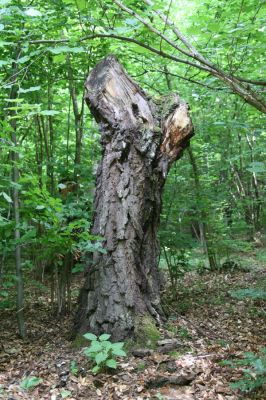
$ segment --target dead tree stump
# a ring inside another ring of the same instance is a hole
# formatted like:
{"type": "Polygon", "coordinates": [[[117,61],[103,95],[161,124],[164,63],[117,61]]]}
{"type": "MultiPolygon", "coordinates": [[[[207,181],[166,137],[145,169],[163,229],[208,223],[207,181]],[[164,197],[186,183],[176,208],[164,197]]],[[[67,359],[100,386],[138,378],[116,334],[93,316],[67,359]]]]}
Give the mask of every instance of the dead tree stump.
{"type": "Polygon", "coordinates": [[[168,96],[160,106],[155,106],[145,93],[127,74],[114,55],[109,55],[92,70],[86,82],[86,101],[99,126],[101,135],[102,159],[97,172],[92,234],[103,236],[106,254],[96,252],[89,263],[85,283],[80,293],[78,310],[75,319],[75,329],[81,333],[88,332],[98,333],[107,332],[112,334],[112,339],[118,340],[134,335],[134,329],[139,318],[150,316],[159,322],[163,316],[160,301],[160,282],[158,270],[158,245],[157,236],[161,206],[161,200],[164,183],[171,164],[181,156],[193,133],[193,128],[186,103],[177,95],[168,96]]]}

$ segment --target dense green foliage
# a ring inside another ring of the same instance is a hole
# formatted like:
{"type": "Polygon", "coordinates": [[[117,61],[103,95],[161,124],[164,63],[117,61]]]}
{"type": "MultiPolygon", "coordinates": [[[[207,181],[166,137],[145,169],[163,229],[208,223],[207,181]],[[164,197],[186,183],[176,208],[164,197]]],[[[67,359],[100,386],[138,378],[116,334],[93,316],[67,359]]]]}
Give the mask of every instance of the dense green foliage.
{"type": "MultiPolygon", "coordinates": [[[[192,268],[221,268],[225,261],[233,259],[243,251],[252,250],[254,237],[260,243],[266,221],[263,203],[265,196],[265,139],[264,114],[249,102],[234,87],[230,88],[220,75],[200,68],[201,64],[182,54],[168,42],[179,44],[172,29],[151,10],[164,12],[186,36],[202,55],[226,73],[246,80],[244,90],[263,98],[263,45],[265,2],[252,0],[214,1],[173,1],[155,0],[153,7],[139,0],[126,0],[123,4],[136,12],[138,18],[122,9],[118,1],[52,0],[48,1],[0,0],[1,61],[0,124],[1,129],[0,146],[0,292],[3,307],[12,305],[12,296],[16,282],[20,281],[18,257],[14,263],[14,250],[21,249],[22,270],[31,285],[46,284],[51,279],[51,304],[56,300],[58,315],[68,310],[65,294],[70,292],[71,274],[83,270],[87,253],[94,250],[103,251],[100,238],[92,237],[89,232],[91,218],[94,181],[100,154],[98,129],[84,103],[84,80],[95,64],[109,53],[114,53],[132,76],[155,100],[172,91],[177,91],[189,102],[196,133],[190,149],[171,171],[165,189],[160,236],[162,266],[168,266],[173,285],[182,274],[192,268]],[[152,24],[168,41],[149,28],[152,24]]],[[[181,44],[181,53],[186,47],[181,44]]]]}

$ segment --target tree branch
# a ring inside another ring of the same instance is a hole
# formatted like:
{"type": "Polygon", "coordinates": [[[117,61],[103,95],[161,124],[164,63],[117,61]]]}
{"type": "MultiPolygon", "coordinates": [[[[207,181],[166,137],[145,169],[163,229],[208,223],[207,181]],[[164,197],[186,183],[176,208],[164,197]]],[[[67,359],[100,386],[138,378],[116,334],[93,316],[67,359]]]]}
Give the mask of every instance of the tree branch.
{"type": "MultiPolygon", "coordinates": [[[[100,38],[115,39],[132,43],[136,44],[141,47],[146,49],[162,57],[170,59],[176,62],[182,63],[208,72],[210,71],[204,67],[200,65],[178,57],[174,56],[143,43],[133,38],[129,38],[114,34],[93,34],[80,38],[78,42],[82,42],[88,40],[100,38]]],[[[29,41],[29,44],[52,44],[69,43],[71,39],[60,39],[56,40],[48,39],[42,39],[38,40],[33,40],[29,41]]]]}
{"type": "MultiPolygon", "coordinates": [[[[186,46],[190,51],[190,53],[186,52],[182,49],[177,46],[171,41],[167,39],[167,43],[171,45],[177,50],[182,52],[184,54],[195,59],[204,65],[205,70],[209,71],[213,75],[223,81],[226,85],[230,87],[233,92],[237,94],[241,97],[248,103],[262,112],[266,114],[266,104],[263,98],[260,98],[256,93],[251,90],[249,86],[245,85],[235,77],[228,74],[221,70],[202,56],[187,39],[178,29],[173,22],[168,19],[164,14],[157,10],[152,12],[157,14],[167,25],[171,27],[172,31],[176,34],[177,38],[181,40],[186,46]]],[[[146,21],[134,11],[130,9],[125,6],[118,0],[114,0],[115,4],[116,4],[122,9],[132,15],[140,21],[154,33],[165,40],[165,35],[164,35],[146,21]]],[[[153,3],[149,0],[144,0],[146,4],[151,5],[153,3]]]]}

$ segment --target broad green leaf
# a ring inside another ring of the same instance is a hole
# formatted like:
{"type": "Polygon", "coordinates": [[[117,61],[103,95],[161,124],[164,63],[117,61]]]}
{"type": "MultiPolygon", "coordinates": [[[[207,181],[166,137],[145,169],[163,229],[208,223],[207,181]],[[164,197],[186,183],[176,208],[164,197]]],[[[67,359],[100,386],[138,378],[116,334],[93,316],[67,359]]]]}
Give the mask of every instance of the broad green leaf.
{"type": "Polygon", "coordinates": [[[11,46],[13,45],[14,47],[14,43],[13,42],[9,42],[0,40],[0,47],[11,46]]]}
{"type": "Polygon", "coordinates": [[[53,116],[59,114],[60,114],[60,112],[55,110],[42,110],[44,111],[40,111],[39,114],[47,116],[53,116]]]}
{"type": "Polygon", "coordinates": [[[76,264],[75,265],[72,269],[72,273],[74,273],[83,272],[85,268],[85,265],[80,263],[76,264]]]}
{"type": "Polygon", "coordinates": [[[118,356],[123,357],[127,356],[126,352],[125,351],[121,349],[116,349],[118,350],[112,350],[112,354],[118,356]]]}
{"type": "Polygon", "coordinates": [[[106,361],[105,365],[110,368],[116,369],[117,367],[117,363],[115,359],[110,359],[106,361]]]}
{"type": "Polygon", "coordinates": [[[247,288],[243,289],[233,290],[229,291],[230,295],[235,298],[240,299],[250,298],[255,299],[261,299],[266,300],[266,291],[265,289],[257,288],[247,288]]]}
{"type": "Polygon", "coordinates": [[[95,375],[96,374],[101,370],[101,367],[97,365],[97,367],[96,365],[93,369],[92,367],[92,371],[95,375]]]}
{"type": "Polygon", "coordinates": [[[110,350],[112,347],[112,343],[108,341],[102,341],[101,344],[106,350],[110,350]]]}
{"type": "Polygon", "coordinates": [[[95,360],[97,364],[101,364],[108,358],[108,354],[104,352],[100,352],[96,355],[95,360]]]}
{"type": "Polygon", "coordinates": [[[71,391],[63,389],[64,390],[61,390],[60,394],[63,399],[67,398],[67,397],[71,396],[71,391]]]}
{"type": "Polygon", "coordinates": [[[24,99],[22,98],[18,98],[16,99],[5,99],[6,102],[20,103],[24,101],[24,99]]]}
{"type": "Polygon", "coordinates": [[[88,352],[92,353],[96,353],[102,350],[102,347],[100,343],[96,341],[92,341],[90,346],[88,348],[88,352]]]}
{"type": "Polygon", "coordinates": [[[262,162],[252,162],[254,163],[250,163],[247,169],[247,171],[251,172],[252,173],[261,173],[266,172],[266,167],[264,163],[262,162]]]}
{"type": "Polygon", "coordinates": [[[119,350],[123,348],[124,344],[123,342],[116,342],[118,343],[113,343],[112,345],[112,349],[115,350],[119,350]]]}
{"type": "Polygon", "coordinates": [[[46,206],[44,205],[37,205],[36,208],[36,210],[42,210],[46,208],[46,206]]]}
{"type": "Polygon", "coordinates": [[[32,7],[31,7],[29,8],[25,11],[26,16],[27,15],[28,16],[35,17],[42,16],[41,12],[32,7]]]}
{"type": "Polygon", "coordinates": [[[102,341],[106,341],[112,336],[109,334],[103,334],[99,336],[99,340],[102,341]]]}
{"type": "Polygon", "coordinates": [[[86,50],[82,47],[76,47],[62,46],[58,46],[53,48],[51,47],[46,50],[48,50],[53,54],[72,53],[80,53],[85,51],[86,50]]]}
{"type": "Polygon", "coordinates": [[[81,10],[85,9],[87,4],[87,0],[63,0],[63,2],[68,4],[71,3],[76,7],[78,7],[80,11],[81,10]]]}
{"type": "Polygon", "coordinates": [[[26,377],[28,378],[23,379],[20,385],[23,389],[30,389],[38,385],[44,381],[42,380],[44,379],[33,376],[26,377]]]}
{"type": "Polygon", "coordinates": [[[41,88],[41,86],[33,86],[27,89],[20,88],[19,91],[21,93],[26,93],[40,90],[41,88]]]}
{"type": "Polygon", "coordinates": [[[12,1],[10,0],[0,0],[0,5],[3,6],[1,5],[6,5],[10,3],[12,1]]]}
{"type": "Polygon", "coordinates": [[[135,26],[134,27],[139,24],[137,19],[132,18],[128,18],[124,20],[124,23],[131,26],[135,26]]]}
{"type": "Polygon", "coordinates": [[[97,336],[91,333],[87,333],[83,335],[84,338],[91,341],[95,341],[97,340],[97,336]]]}
{"type": "Polygon", "coordinates": [[[10,64],[11,61],[4,60],[0,60],[0,67],[2,67],[2,66],[10,64]]]}
{"type": "Polygon", "coordinates": [[[54,62],[58,64],[64,63],[66,59],[66,58],[65,54],[57,54],[59,55],[55,55],[53,58],[54,62]]]}
{"type": "Polygon", "coordinates": [[[22,64],[28,61],[30,58],[29,56],[25,56],[20,58],[17,60],[17,63],[22,64]]]}
{"type": "Polygon", "coordinates": [[[8,203],[12,203],[13,202],[11,198],[7,193],[3,192],[1,193],[4,198],[8,203]]]}
{"type": "Polygon", "coordinates": [[[87,4],[87,0],[77,0],[75,1],[77,5],[80,10],[84,10],[85,9],[87,4]]]}

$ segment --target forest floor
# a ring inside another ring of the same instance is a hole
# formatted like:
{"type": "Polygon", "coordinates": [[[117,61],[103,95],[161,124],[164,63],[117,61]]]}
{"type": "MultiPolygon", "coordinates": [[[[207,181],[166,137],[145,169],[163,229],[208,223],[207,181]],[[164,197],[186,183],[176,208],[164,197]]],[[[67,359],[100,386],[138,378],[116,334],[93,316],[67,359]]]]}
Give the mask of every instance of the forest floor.
{"type": "Polygon", "coordinates": [[[135,356],[131,355],[119,362],[119,368],[112,374],[104,373],[94,376],[90,373],[88,362],[81,351],[74,348],[69,338],[72,321],[72,317],[67,317],[61,320],[52,317],[46,298],[37,299],[32,295],[32,302],[27,306],[26,314],[28,338],[25,342],[18,340],[15,313],[11,310],[0,310],[0,399],[16,400],[21,399],[46,399],[57,400],[65,398],[69,400],[89,399],[116,400],[120,399],[127,400],[156,399],[163,400],[216,400],[265,399],[265,388],[260,388],[257,392],[246,394],[230,387],[231,383],[243,378],[243,367],[233,368],[221,362],[225,360],[238,359],[247,351],[258,353],[265,344],[265,308],[262,300],[246,298],[238,299],[231,296],[230,291],[248,288],[265,288],[266,272],[263,266],[255,266],[247,272],[237,270],[223,273],[187,274],[178,290],[178,296],[167,296],[166,306],[171,316],[161,331],[162,340],[168,338],[170,343],[176,343],[176,347],[169,352],[160,352],[156,350],[135,356]],[[42,383],[30,390],[21,389],[21,380],[30,375],[42,378],[42,383]],[[76,362],[78,373],[71,367],[72,361],[76,362]]]}

